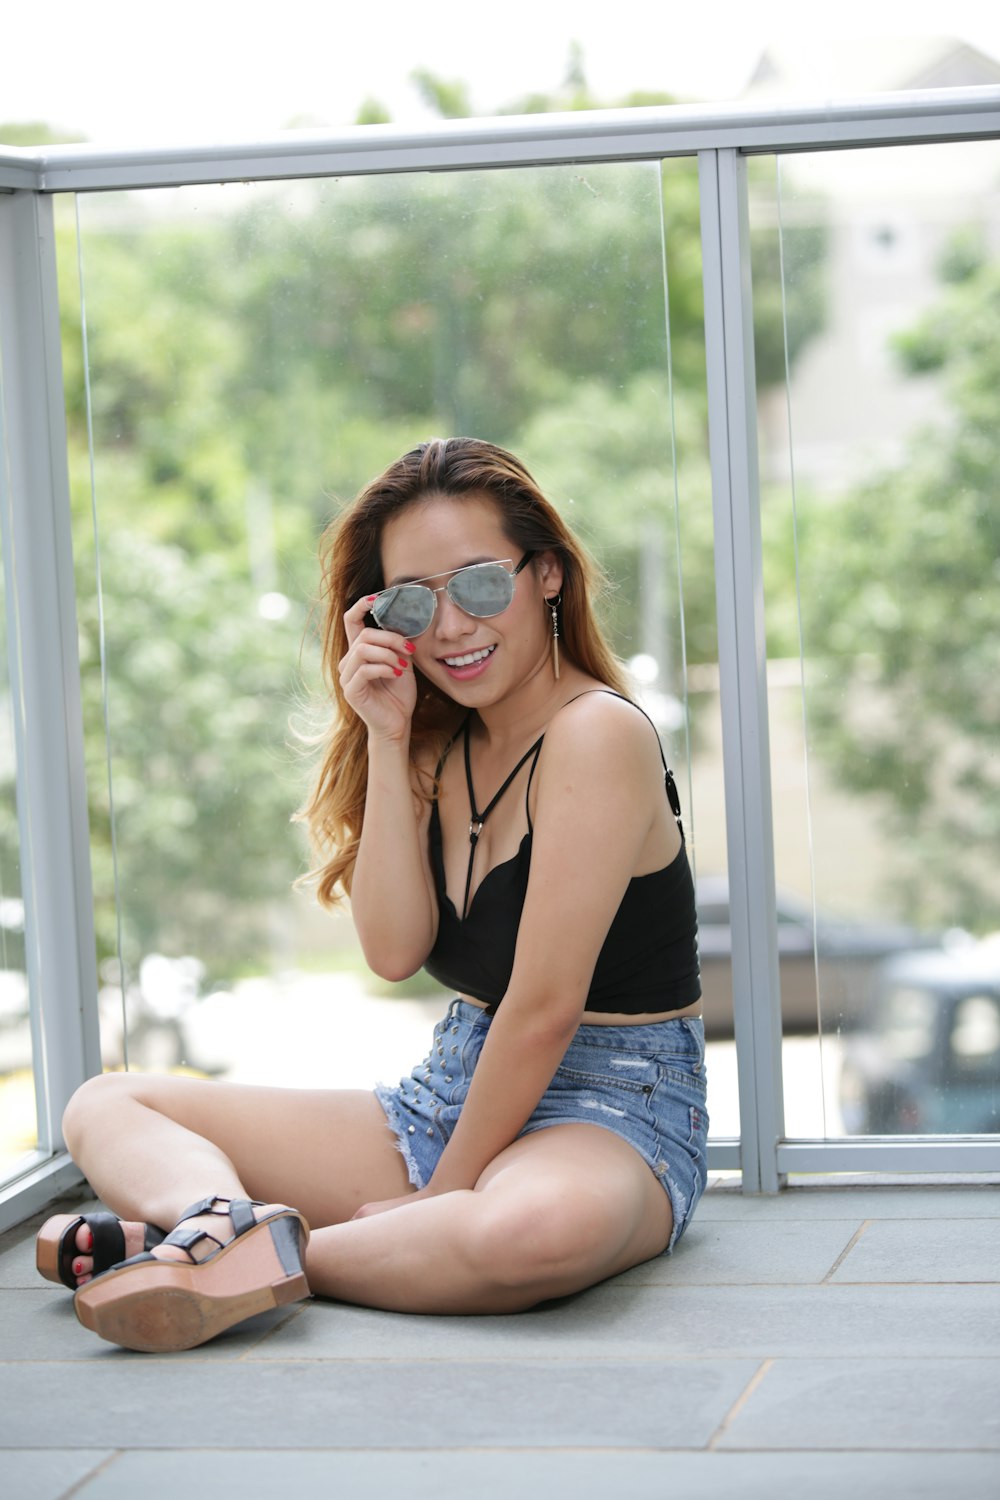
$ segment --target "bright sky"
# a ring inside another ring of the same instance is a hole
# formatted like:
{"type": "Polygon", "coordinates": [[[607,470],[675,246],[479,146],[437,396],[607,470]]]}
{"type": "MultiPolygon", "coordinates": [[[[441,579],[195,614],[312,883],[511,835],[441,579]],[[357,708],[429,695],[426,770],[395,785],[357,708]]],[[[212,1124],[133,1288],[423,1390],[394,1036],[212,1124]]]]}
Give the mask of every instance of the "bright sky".
{"type": "Polygon", "coordinates": [[[0,0],[3,64],[0,76],[0,121],[45,120],[107,144],[268,137],[292,122],[336,126],[352,123],[365,97],[382,100],[397,123],[414,124],[428,117],[408,77],[418,66],[468,83],[475,110],[490,114],[533,90],[554,91],[564,79],[571,41],[581,43],[587,80],[601,98],[613,99],[635,89],[664,90],[687,98],[722,99],[738,96],[765,46],[786,39],[821,49],[830,41],[939,35],[944,31],[1000,59],[1000,5],[981,0],[839,0],[836,6],[813,6],[805,0],[685,0],[560,0],[499,0],[493,5],[467,0],[285,0],[273,5],[254,0],[173,0],[158,6],[138,0],[44,0],[36,5],[0,0]]]}

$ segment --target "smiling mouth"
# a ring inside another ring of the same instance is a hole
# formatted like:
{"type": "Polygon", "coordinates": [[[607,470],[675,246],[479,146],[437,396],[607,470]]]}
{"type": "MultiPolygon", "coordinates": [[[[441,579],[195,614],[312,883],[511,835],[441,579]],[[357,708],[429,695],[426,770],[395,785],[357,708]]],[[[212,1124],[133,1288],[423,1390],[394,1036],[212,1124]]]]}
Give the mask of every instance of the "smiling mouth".
{"type": "Polygon", "coordinates": [[[496,650],[495,645],[476,651],[457,656],[442,658],[446,666],[453,668],[469,666],[485,660],[496,650]]]}

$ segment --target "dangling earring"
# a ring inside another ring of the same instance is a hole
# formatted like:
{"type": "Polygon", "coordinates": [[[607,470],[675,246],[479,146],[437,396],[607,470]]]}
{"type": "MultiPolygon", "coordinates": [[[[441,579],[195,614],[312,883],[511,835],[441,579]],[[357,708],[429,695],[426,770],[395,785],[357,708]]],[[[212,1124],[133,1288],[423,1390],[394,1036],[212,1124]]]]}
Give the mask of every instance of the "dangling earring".
{"type": "Polygon", "coordinates": [[[560,675],[558,642],[559,634],[557,609],[561,601],[561,593],[544,600],[551,613],[552,631],[552,655],[554,675],[557,681],[560,675]]]}

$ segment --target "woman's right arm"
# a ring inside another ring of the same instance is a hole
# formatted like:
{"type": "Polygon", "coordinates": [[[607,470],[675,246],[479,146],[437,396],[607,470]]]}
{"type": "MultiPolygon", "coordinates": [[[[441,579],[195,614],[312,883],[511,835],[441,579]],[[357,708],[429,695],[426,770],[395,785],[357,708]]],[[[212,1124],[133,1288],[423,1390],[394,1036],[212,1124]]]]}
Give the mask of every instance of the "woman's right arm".
{"type": "Polygon", "coordinates": [[[339,665],[344,698],[368,726],[368,779],[363,823],[351,891],[352,914],[368,965],[383,978],[395,980],[409,977],[421,966],[434,944],[437,928],[437,904],[429,861],[427,835],[430,806],[415,799],[410,751],[410,732],[417,688],[410,654],[403,636],[363,624],[371,601],[362,598],[344,615],[349,649],[339,665]]]}

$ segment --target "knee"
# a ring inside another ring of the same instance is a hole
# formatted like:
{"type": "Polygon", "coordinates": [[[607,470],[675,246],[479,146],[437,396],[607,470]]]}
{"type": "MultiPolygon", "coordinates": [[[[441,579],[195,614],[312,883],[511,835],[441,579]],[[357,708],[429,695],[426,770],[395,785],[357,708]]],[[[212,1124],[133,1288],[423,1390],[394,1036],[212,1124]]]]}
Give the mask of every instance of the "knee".
{"type": "Polygon", "coordinates": [[[620,1232],[610,1220],[604,1204],[583,1194],[556,1190],[537,1200],[530,1195],[495,1206],[487,1203],[475,1229],[472,1252],[481,1271],[507,1291],[521,1290],[534,1294],[533,1301],[558,1295],[601,1278],[600,1266],[609,1259],[620,1232]]]}
{"type": "Polygon", "coordinates": [[[105,1116],[108,1110],[117,1107],[120,1101],[134,1093],[134,1079],[127,1073],[113,1074],[98,1074],[87,1080],[74,1092],[63,1113],[62,1122],[63,1135],[70,1153],[75,1157],[84,1148],[88,1131],[96,1120],[105,1116]]]}

